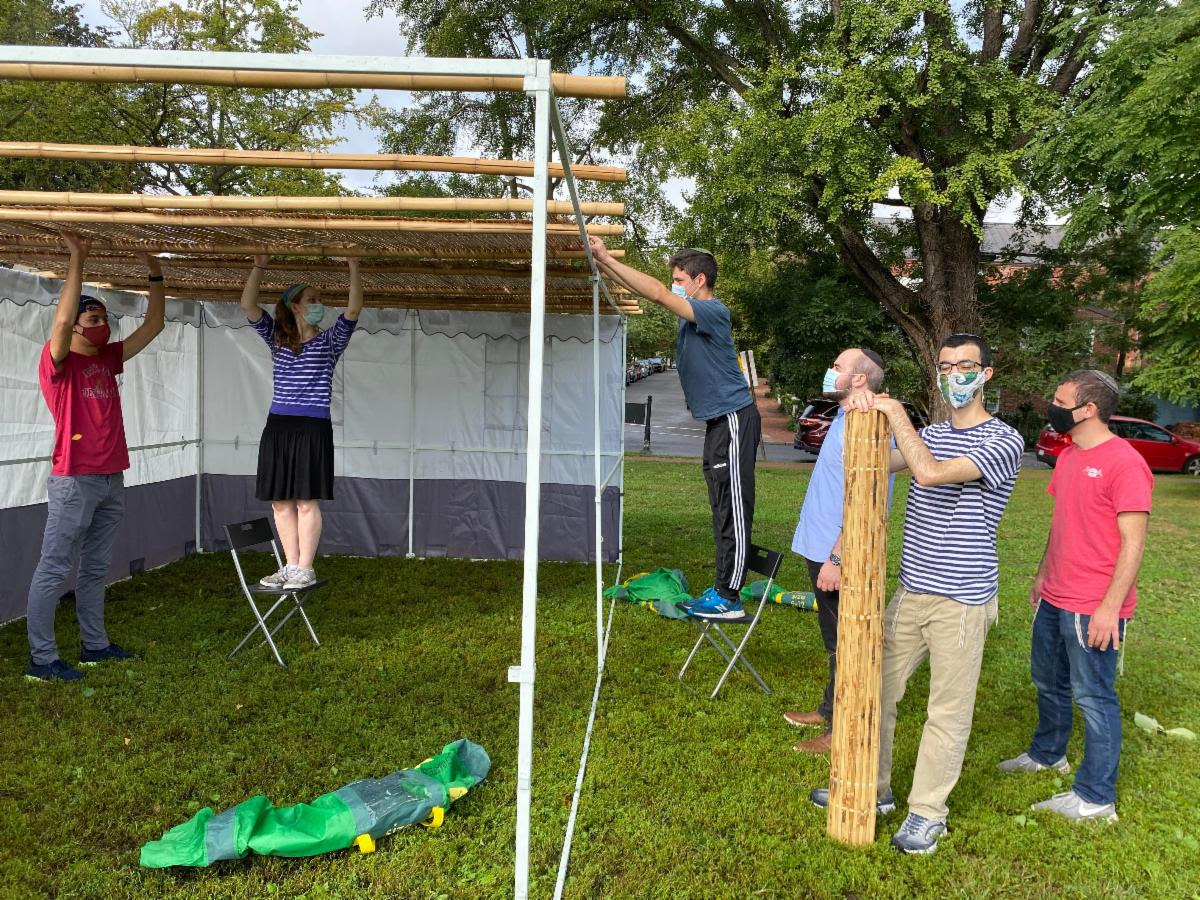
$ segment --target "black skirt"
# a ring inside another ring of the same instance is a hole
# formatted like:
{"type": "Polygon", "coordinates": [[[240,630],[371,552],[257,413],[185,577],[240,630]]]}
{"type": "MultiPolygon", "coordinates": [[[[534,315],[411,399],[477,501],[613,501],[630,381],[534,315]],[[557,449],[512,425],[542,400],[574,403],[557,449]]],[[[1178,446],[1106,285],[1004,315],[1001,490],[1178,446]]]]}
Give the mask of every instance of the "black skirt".
{"type": "Polygon", "coordinates": [[[304,416],[272,414],[268,418],[260,439],[256,485],[256,496],[260,501],[287,500],[333,499],[334,450],[331,420],[304,416]]]}

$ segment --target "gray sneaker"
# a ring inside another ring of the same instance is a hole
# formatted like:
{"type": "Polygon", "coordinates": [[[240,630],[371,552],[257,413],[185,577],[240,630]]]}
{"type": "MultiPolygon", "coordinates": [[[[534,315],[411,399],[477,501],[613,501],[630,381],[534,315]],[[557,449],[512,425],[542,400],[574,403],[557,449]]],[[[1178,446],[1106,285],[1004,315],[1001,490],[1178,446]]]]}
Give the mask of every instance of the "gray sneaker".
{"type": "Polygon", "coordinates": [[[908,854],[931,854],[936,850],[939,837],[947,831],[945,820],[933,820],[922,817],[910,811],[899,829],[891,840],[891,845],[908,854]]]}
{"type": "MultiPolygon", "coordinates": [[[[877,798],[876,805],[877,814],[881,816],[887,815],[895,810],[896,806],[892,792],[889,788],[881,797],[877,798]]],[[[810,791],[810,801],[819,808],[827,808],[829,803],[829,788],[818,788],[810,791]]]]}
{"type": "Polygon", "coordinates": [[[1068,819],[1076,821],[1090,819],[1112,822],[1119,821],[1115,809],[1115,804],[1096,804],[1087,802],[1072,791],[1055,794],[1048,800],[1033,804],[1030,809],[1037,811],[1048,811],[1056,813],[1068,819]]]}
{"type": "Polygon", "coordinates": [[[287,580],[291,571],[291,567],[285,564],[276,572],[261,579],[259,584],[267,588],[278,589],[282,587],[287,580]]]}
{"type": "Polygon", "coordinates": [[[1001,771],[1010,773],[1017,772],[1023,772],[1032,773],[1047,770],[1052,770],[1060,774],[1065,775],[1069,773],[1071,768],[1065,756],[1050,765],[1041,764],[1031,758],[1028,752],[1024,752],[1014,758],[1002,761],[996,767],[1001,771]]]}
{"type": "Polygon", "coordinates": [[[310,586],[316,581],[315,570],[302,568],[298,567],[291,567],[287,578],[281,586],[281,590],[290,591],[299,590],[310,586]]]}

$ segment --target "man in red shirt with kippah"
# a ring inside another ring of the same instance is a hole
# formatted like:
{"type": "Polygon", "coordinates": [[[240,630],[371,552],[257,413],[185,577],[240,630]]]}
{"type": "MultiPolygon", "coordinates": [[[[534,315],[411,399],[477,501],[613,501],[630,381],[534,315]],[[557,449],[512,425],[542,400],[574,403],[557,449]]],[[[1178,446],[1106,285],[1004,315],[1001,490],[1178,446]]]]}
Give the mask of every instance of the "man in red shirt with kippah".
{"type": "Polygon", "coordinates": [[[56,426],[51,473],[48,483],[48,513],[41,556],[31,582],[27,607],[27,627],[31,653],[27,678],[34,681],[75,680],[84,676],[59,658],[54,627],[56,608],[64,586],[78,563],[75,597],[82,642],[81,664],[88,665],[132,655],[109,641],[104,625],[104,589],[114,543],[124,510],[123,474],[129,463],[117,377],[126,361],[146,347],[164,328],[165,292],[158,260],[142,253],[149,272],[149,299],[143,324],[122,341],[111,342],[107,310],[101,300],[81,294],[83,269],[91,242],[66,232],[63,238],[70,251],[70,260],[49,342],[44,345],[39,362],[39,384],[56,426]]]}
{"type": "Polygon", "coordinates": [[[1034,609],[1030,671],[1037,691],[1038,724],[1028,750],[998,765],[1003,772],[1035,772],[1051,768],[1064,776],[1071,770],[1065,754],[1072,728],[1072,696],[1082,711],[1085,728],[1084,754],[1071,789],[1033,805],[1032,809],[1052,812],[1073,820],[1092,819],[1116,822],[1115,791],[1121,744],[1120,709],[1114,686],[1120,644],[1137,602],[1135,582],[1143,555],[1154,480],[1142,455],[1107,427],[1119,399],[1119,389],[1113,378],[1095,369],[1071,372],[1058,387],[1048,411],[1051,427],[1073,441],[1059,456],[1047,491],[1056,499],[1046,551],[1031,588],[1030,601],[1034,609]]]}

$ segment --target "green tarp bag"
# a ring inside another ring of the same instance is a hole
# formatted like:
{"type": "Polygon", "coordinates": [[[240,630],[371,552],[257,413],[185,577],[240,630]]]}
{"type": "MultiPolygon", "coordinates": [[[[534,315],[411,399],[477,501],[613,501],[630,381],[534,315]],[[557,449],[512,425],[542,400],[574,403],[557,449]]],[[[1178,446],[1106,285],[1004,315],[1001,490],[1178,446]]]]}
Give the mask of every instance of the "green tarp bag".
{"type": "Polygon", "coordinates": [[[374,841],[410,824],[422,823],[438,827],[447,808],[487,777],[491,761],[483,747],[464,739],[447,744],[439,754],[414,768],[395,772],[380,779],[363,779],[309,802],[276,810],[265,796],[256,796],[219,814],[206,807],[189,820],[167,831],[160,840],[147,843],[141,850],[140,863],[142,867],[207,866],[220,860],[245,858],[249,853],[293,857],[313,856],[357,845],[363,853],[374,851],[374,841]]]}
{"type": "Polygon", "coordinates": [[[636,575],[622,584],[611,587],[604,591],[604,596],[609,599],[615,598],[653,609],[664,617],[676,619],[687,617],[675,605],[681,602],[689,602],[693,599],[688,590],[687,580],[682,571],[675,569],[659,568],[652,572],[636,575]]]}

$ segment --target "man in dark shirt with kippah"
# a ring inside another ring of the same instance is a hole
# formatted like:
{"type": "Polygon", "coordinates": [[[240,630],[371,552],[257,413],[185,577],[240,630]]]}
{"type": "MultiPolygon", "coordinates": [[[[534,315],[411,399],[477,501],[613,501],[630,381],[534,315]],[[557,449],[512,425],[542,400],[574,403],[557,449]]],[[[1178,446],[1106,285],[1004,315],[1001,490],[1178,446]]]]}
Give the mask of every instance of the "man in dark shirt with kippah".
{"type": "Polygon", "coordinates": [[[754,505],[754,465],[761,432],[760,416],[741,369],[733,341],[729,308],[713,296],[717,275],[716,259],[708,250],[682,249],[671,257],[672,288],[614,259],[598,237],[589,238],[594,259],[604,272],[636,294],[661,305],[679,317],[676,354],[680,382],[692,417],[706,423],[703,468],[708,488],[716,549],[716,574],[714,585],[704,592],[690,609],[693,615],[716,619],[737,619],[745,613],[738,594],[745,581],[754,505]]]}

